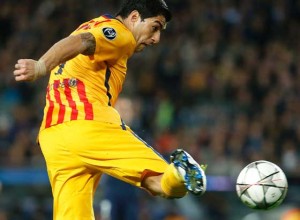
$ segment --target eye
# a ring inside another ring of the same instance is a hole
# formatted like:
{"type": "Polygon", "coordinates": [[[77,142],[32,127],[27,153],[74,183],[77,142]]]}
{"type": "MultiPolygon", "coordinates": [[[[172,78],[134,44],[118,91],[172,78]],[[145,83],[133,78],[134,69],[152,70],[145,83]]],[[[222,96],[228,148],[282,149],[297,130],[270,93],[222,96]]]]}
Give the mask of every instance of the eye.
{"type": "Polygon", "coordinates": [[[156,32],[160,29],[159,28],[158,26],[152,26],[152,32],[156,32]]]}

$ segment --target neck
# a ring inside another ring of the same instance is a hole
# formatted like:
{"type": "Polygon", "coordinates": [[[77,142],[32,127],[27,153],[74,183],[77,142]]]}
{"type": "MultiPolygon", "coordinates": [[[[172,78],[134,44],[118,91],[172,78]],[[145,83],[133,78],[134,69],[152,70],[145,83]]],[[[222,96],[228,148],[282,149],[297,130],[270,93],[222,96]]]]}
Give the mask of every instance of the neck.
{"type": "Polygon", "coordinates": [[[124,22],[121,16],[117,16],[116,19],[122,23],[124,23],[124,22]]]}
{"type": "Polygon", "coordinates": [[[120,16],[118,16],[115,18],[119,21],[130,30],[131,30],[131,27],[128,19],[124,19],[120,16]]]}

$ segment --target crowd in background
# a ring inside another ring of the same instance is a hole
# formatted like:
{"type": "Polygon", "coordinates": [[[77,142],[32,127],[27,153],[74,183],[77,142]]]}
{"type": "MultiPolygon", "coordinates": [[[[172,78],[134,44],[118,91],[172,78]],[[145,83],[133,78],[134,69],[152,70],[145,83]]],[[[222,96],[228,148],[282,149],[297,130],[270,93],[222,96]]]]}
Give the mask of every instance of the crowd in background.
{"type": "MultiPolygon", "coordinates": [[[[135,55],[128,63],[127,77],[118,106],[126,123],[138,134],[166,157],[176,148],[181,147],[190,152],[199,162],[208,164],[208,174],[216,175],[236,176],[243,166],[252,161],[261,159],[273,161],[282,167],[288,176],[299,177],[300,123],[300,2],[296,0],[225,0],[169,0],[168,3],[174,15],[173,19],[162,34],[160,44],[135,55]]],[[[36,137],[42,117],[47,76],[33,83],[16,83],[13,78],[14,65],[19,58],[30,58],[37,59],[54,43],[69,34],[81,23],[105,13],[115,13],[120,0],[91,0],[75,2],[71,0],[0,0],[0,167],[44,166],[44,162],[40,149],[36,145],[36,137]]]]}

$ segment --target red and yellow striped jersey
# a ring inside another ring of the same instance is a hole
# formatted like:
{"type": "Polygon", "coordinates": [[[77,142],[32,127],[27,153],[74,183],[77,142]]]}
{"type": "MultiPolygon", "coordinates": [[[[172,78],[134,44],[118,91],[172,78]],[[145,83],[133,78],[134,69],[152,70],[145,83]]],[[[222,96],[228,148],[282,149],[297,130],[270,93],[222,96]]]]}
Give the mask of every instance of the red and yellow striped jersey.
{"type": "Polygon", "coordinates": [[[115,104],[125,79],[127,67],[127,60],[134,52],[136,42],[131,32],[119,21],[108,15],[103,15],[79,26],[72,34],[76,34],[84,32],[89,32],[93,34],[96,40],[96,48],[94,56],[87,56],[80,54],[74,58],[58,66],[52,70],[47,88],[46,97],[46,105],[44,109],[44,115],[41,130],[50,126],[73,120],[93,120],[112,123],[121,123],[121,119],[119,114],[113,107],[115,104]]]}

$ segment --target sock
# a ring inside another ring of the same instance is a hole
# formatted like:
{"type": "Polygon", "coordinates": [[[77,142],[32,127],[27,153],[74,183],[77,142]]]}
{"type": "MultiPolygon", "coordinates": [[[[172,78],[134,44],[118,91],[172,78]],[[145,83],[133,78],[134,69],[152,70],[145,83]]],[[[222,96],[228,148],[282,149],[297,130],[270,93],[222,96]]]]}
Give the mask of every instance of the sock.
{"type": "Polygon", "coordinates": [[[161,187],[167,198],[179,198],[183,197],[188,193],[184,184],[184,180],[182,178],[178,173],[177,169],[175,168],[174,164],[171,163],[167,168],[162,177],[161,182],[161,187]]]}

